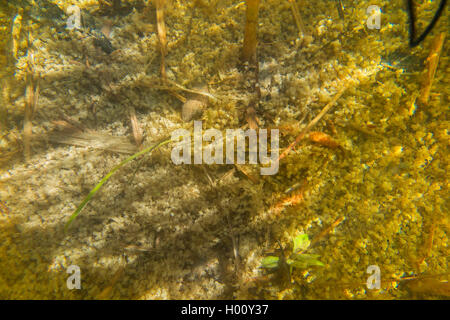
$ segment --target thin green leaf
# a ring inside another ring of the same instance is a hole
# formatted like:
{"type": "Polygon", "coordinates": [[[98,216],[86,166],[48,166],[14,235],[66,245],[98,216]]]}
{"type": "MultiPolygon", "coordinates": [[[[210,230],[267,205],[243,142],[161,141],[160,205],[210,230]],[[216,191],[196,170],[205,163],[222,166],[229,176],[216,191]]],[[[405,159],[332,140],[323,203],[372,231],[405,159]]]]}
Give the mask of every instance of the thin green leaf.
{"type": "Polygon", "coordinates": [[[297,268],[306,268],[312,266],[325,266],[322,262],[318,260],[319,256],[320,255],[312,254],[293,254],[289,260],[289,261],[293,261],[289,264],[297,268]]]}
{"type": "Polygon", "coordinates": [[[279,261],[279,257],[273,256],[268,256],[264,258],[261,263],[261,267],[264,268],[270,269],[277,268],[278,266],[279,261]]]}
{"type": "Polygon", "coordinates": [[[82,210],[91,199],[96,193],[103,185],[103,184],[107,182],[113,174],[123,166],[134,159],[144,154],[151,152],[156,149],[162,146],[171,142],[171,138],[167,138],[149,147],[138,152],[127,158],[114,167],[89,193],[86,197],[73,213],[64,227],[64,231],[66,232],[68,228],[75,218],[79,215],[82,210]]]}

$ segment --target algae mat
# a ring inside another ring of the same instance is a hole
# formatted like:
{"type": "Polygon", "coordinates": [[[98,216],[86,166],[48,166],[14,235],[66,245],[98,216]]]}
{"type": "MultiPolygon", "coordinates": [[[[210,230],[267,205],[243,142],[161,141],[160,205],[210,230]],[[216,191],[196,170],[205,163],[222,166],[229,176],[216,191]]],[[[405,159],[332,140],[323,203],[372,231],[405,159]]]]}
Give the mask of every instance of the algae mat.
{"type": "MultiPolygon", "coordinates": [[[[297,1],[306,34],[300,37],[290,0],[261,0],[259,11],[257,57],[260,94],[252,112],[249,108],[255,99],[253,69],[241,64],[246,3],[230,0],[166,1],[164,12],[167,46],[164,69],[171,90],[161,84],[161,53],[157,27],[157,9],[153,1],[129,1],[118,9],[96,0],[73,1],[50,1],[53,13],[66,12],[71,4],[92,16],[96,26],[82,32],[61,27],[55,15],[2,5],[0,19],[2,86],[1,104],[0,233],[0,297],[4,299],[244,299],[361,299],[448,298],[448,127],[448,44],[444,41],[427,104],[420,101],[434,39],[448,30],[448,10],[424,42],[412,50],[408,45],[408,18],[402,1],[344,1],[344,18],[340,17],[334,1],[297,1]],[[200,101],[204,112],[198,114],[204,129],[215,128],[221,131],[254,125],[253,118],[260,128],[279,129],[281,150],[285,150],[342,88],[347,88],[326,115],[314,126],[314,135],[307,136],[281,161],[277,175],[259,176],[258,165],[174,165],[168,146],[125,166],[104,185],[65,234],[64,225],[77,206],[109,170],[137,149],[137,122],[147,146],[179,129],[192,130],[192,121],[182,121],[183,97],[191,101],[199,89],[215,98],[200,101]],[[323,266],[276,268],[271,275],[262,266],[265,257],[288,255],[297,236],[307,234],[311,242],[305,253],[317,256],[323,266]],[[68,268],[73,265],[80,267],[81,289],[67,289],[68,268]],[[380,29],[368,29],[368,5],[381,7],[380,29]],[[370,289],[366,286],[369,265],[380,268],[381,287],[370,289]],[[71,126],[71,135],[56,129],[71,126]],[[32,116],[26,114],[32,104],[34,109],[32,116]]],[[[439,1],[416,1],[420,29],[431,20],[439,1]]]]}

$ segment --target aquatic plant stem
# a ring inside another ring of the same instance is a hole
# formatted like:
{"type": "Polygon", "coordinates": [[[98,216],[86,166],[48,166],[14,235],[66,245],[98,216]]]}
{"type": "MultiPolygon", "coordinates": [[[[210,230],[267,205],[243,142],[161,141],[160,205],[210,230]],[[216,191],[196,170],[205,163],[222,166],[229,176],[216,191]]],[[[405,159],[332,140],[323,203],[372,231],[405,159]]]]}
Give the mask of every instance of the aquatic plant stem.
{"type": "Polygon", "coordinates": [[[305,36],[306,34],[306,33],[303,21],[301,17],[300,13],[296,0],[289,0],[291,6],[295,21],[297,25],[299,32],[299,37],[301,38],[305,36]]]}
{"type": "Polygon", "coordinates": [[[162,79],[164,84],[166,84],[167,80],[166,70],[165,65],[165,57],[167,54],[167,49],[166,28],[164,18],[164,14],[165,0],[156,0],[156,7],[157,27],[157,31],[160,43],[161,59],[160,71],[162,79]]]}
{"type": "Polygon", "coordinates": [[[258,18],[259,4],[260,0],[247,0],[246,19],[244,34],[244,42],[243,46],[242,59],[245,63],[247,61],[250,62],[256,62],[257,35],[257,22],[258,18]]]}
{"type": "Polygon", "coordinates": [[[286,157],[289,152],[303,139],[306,135],[320,120],[334,105],[337,101],[348,88],[349,86],[348,84],[344,86],[343,86],[333,98],[321,111],[300,133],[296,138],[295,141],[290,144],[283,153],[279,156],[278,161],[286,157]]]}
{"type": "Polygon", "coordinates": [[[159,142],[138,152],[127,158],[114,167],[89,193],[84,199],[71,216],[65,226],[64,231],[66,232],[68,228],[75,218],[79,215],[82,210],[91,199],[96,193],[109,179],[113,174],[123,166],[134,159],[144,154],[151,152],[156,149],[171,142],[171,138],[165,138],[159,142]]]}

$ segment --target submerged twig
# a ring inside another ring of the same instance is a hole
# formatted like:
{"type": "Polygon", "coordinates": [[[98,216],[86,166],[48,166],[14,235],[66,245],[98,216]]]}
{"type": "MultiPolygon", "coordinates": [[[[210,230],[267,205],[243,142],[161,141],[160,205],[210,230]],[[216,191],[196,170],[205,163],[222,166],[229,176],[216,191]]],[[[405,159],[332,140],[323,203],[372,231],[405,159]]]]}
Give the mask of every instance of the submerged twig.
{"type": "Polygon", "coordinates": [[[237,170],[243,174],[251,181],[255,184],[258,184],[259,182],[259,177],[257,176],[255,176],[250,173],[241,165],[236,163],[235,166],[237,170]]]}
{"type": "Polygon", "coordinates": [[[167,53],[167,48],[166,29],[164,19],[164,12],[165,0],[156,0],[156,10],[157,26],[158,36],[160,44],[161,58],[161,63],[160,70],[162,79],[165,84],[167,80],[167,77],[165,67],[165,57],[167,53]]]}
{"type": "Polygon", "coordinates": [[[434,79],[439,60],[442,49],[444,42],[445,37],[445,33],[441,33],[434,38],[431,50],[429,55],[426,61],[426,67],[427,71],[422,85],[421,92],[419,97],[419,101],[423,104],[427,104],[428,102],[432,84],[434,79]]]}
{"type": "Polygon", "coordinates": [[[341,0],[336,0],[336,5],[339,15],[340,18],[343,19],[345,18],[344,13],[344,7],[341,0]]]}
{"type": "Polygon", "coordinates": [[[345,217],[341,216],[333,222],[330,226],[326,228],[321,232],[311,241],[310,248],[312,247],[321,241],[330,233],[341,223],[345,220],[345,217]]]}
{"type": "Polygon", "coordinates": [[[33,68],[33,53],[28,51],[28,68],[27,83],[25,97],[26,95],[25,108],[25,114],[23,131],[24,137],[23,139],[24,143],[24,151],[25,159],[29,160],[31,152],[30,148],[32,133],[32,121],[39,96],[39,84],[38,79],[35,74],[33,68]]]}
{"type": "Polygon", "coordinates": [[[447,278],[447,280],[440,280],[429,277],[427,278],[419,278],[406,282],[406,287],[411,293],[416,294],[423,294],[440,296],[445,297],[450,297],[450,283],[447,278]]]}
{"type": "Polygon", "coordinates": [[[258,129],[259,125],[259,120],[258,120],[255,108],[252,106],[248,106],[245,113],[245,118],[247,122],[250,129],[254,130],[258,129]]]}
{"type": "Polygon", "coordinates": [[[246,19],[243,48],[242,59],[243,61],[252,62],[256,61],[257,36],[257,22],[258,18],[259,4],[260,0],[247,0],[246,19]]]}
{"type": "Polygon", "coordinates": [[[124,272],[124,267],[119,267],[119,269],[115,272],[109,285],[101,292],[97,298],[99,300],[101,300],[110,299],[113,289],[115,285],[122,276],[124,272]]]}
{"type": "Polygon", "coordinates": [[[300,13],[296,0],[289,0],[291,6],[295,21],[297,25],[299,31],[299,35],[300,37],[304,37],[306,35],[306,31],[300,13]]]}
{"type": "Polygon", "coordinates": [[[3,79],[0,83],[1,87],[2,87],[0,95],[0,132],[3,132],[7,127],[7,107],[9,104],[9,85],[6,79],[3,79]]]}
{"type": "Polygon", "coordinates": [[[297,137],[295,141],[289,145],[283,153],[279,156],[278,161],[286,157],[289,152],[302,140],[305,136],[320,120],[334,105],[337,101],[347,89],[349,85],[345,85],[345,86],[341,88],[338,92],[333,98],[322,110],[301,132],[297,137]]]}
{"type": "Polygon", "coordinates": [[[298,205],[304,201],[304,192],[307,186],[306,178],[305,180],[287,189],[285,192],[291,194],[288,196],[283,198],[275,204],[271,206],[269,210],[273,212],[277,215],[281,213],[286,207],[292,207],[298,205]]]}
{"type": "Polygon", "coordinates": [[[434,237],[436,229],[436,224],[437,223],[433,222],[430,227],[427,238],[426,239],[423,245],[421,255],[417,262],[418,270],[420,269],[420,266],[431,254],[432,249],[433,245],[434,237]]]}
{"type": "MultiPolygon", "coordinates": [[[[171,80],[167,80],[167,83],[173,86],[177,89],[191,93],[201,95],[210,98],[214,100],[218,100],[217,99],[216,97],[205,90],[199,90],[189,89],[182,86],[178,84],[171,80]]],[[[167,87],[168,90],[173,90],[174,88],[167,87]]]]}
{"type": "Polygon", "coordinates": [[[14,59],[17,59],[18,55],[21,31],[22,30],[23,10],[23,8],[19,8],[17,15],[13,18],[11,31],[12,49],[12,55],[14,59]]]}

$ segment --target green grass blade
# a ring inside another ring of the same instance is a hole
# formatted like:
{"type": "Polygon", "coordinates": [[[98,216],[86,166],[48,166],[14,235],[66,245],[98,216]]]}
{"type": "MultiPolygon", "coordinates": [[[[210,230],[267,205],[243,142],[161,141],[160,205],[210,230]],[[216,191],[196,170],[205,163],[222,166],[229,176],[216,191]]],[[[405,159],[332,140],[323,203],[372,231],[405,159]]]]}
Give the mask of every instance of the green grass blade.
{"type": "Polygon", "coordinates": [[[171,138],[166,138],[155,144],[138,152],[127,158],[114,167],[89,193],[86,197],[73,213],[66,224],[64,229],[66,233],[68,228],[75,218],[79,215],[82,210],[91,199],[96,193],[103,185],[103,184],[107,182],[112,175],[123,166],[134,159],[144,154],[151,152],[156,149],[162,146],[171,142],[171,138]]]}

